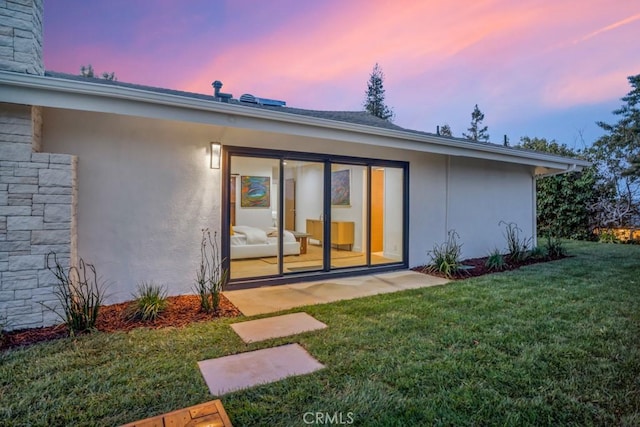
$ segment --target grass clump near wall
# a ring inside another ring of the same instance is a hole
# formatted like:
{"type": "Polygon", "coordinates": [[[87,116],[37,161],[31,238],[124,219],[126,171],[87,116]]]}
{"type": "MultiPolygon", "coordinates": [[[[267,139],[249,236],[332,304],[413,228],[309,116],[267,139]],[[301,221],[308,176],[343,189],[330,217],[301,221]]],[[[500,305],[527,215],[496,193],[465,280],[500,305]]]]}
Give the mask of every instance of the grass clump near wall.
{"type": "Polygon", "coordinates": [[[80,257],[78,265],[65,268],[55,252],[49,252],[46,257],[46,266],[57,280],[53,293],[57,297],[59,305],[52,307],[43,304],[43,306],[55,312],[67,326],[71,334],[93,331],[96,325],[100,308],[106,297],[104,283],[99,282],[95,266],[87,263],[80,257]]]}
{"type": "Polygon", "coordinates": [[[137,292],[133,295],[134,299],[129,311],[128,316],[133,319],[137,319],[145,321],[155,320],[167,307],[167,295],[166,288],[161,285],[158,285],[152,282],[141,282],[137,288],[137,292]]]}
{"type": "Polygon", "coordinates": [[[462,244],[458,243],[459,236],[455,230],[450,230],[447,234],[447,238],[445,242],[434,245],[433,249],[427,253],[430,260],[425,268],[425,273],[439,273],[448,278],[453,278],[455,275],[465,271],[465,267],[462,263],[461,257],[462,249],[462,244]]]}

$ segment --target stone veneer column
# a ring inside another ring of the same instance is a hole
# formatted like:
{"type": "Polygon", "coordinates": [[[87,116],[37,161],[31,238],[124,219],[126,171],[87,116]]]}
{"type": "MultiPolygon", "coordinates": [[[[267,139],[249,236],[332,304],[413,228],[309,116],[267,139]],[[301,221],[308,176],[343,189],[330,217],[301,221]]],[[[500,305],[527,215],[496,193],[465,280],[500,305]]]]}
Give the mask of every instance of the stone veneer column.
{"type": "MultiPolygon", "coordinates": [[[[41,153],[42,107],[0,103],[0,328],[17,329],[51,325],[61,320],[41,304],[55,306],[57,302],[55,295],[55,278],[46,268],[46,254],[54,250],[66,268],[76,261],[76,158],[70,155],[41,153]]],[[[44,68],[42,57],[42,36],[43,0],[0,0],[0,70],[35,75],[44,75],[44,68]]]]}
{"type": "Polygon", "coordinates": [[[7,330],[45,326],[59,323],[61,319],[42,305],[57,306],[57,300],[54,294],[55,279],[46,266],[46,254],[54,250],[66,268],[76,260],[76,204],[77,194],[76,171],[77,160],[74,155],[39,153],[33,149],[39,149],[41,137],[41,108],[23,105],[0,104],[0,322],[4,322],[7,330]]]}

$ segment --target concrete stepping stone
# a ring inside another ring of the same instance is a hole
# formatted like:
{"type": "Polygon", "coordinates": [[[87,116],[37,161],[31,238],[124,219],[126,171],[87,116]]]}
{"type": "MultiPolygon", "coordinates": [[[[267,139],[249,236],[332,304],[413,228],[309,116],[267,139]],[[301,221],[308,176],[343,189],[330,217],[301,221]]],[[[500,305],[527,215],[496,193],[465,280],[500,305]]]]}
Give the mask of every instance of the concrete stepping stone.
{"type": "Polygon", "coordinates": [[[299,344],[290,344],[281,346],[237,354],[198,362],[199,368],[212,395],[219,396],[226,393],[243,389],[262,384],[271,383],[292,376],[307,374],[325,368],[322,364],[314,358],[299,344]]]}
{"type": "Polygon", "coordinates": [[[321,304],[342,300],[363,297],[372,295],[445,284],[450,280],[418,273],[410,270],[401,270],[401,271],[379,274],[313,282],[306,282],[283,285],[225,291],[224,294],[244,315],[249,316],[276,312],[306,305],[321,304]]]}
{"type": "Polygon", "coordinates": [[[304,312],[295,313],[254,320],[236,323],[231,325],[232,329],[236,332],[245,343],[257,342],[269,339],[283,337],[320,329],[324,329],[328,326],[304,312]]]}

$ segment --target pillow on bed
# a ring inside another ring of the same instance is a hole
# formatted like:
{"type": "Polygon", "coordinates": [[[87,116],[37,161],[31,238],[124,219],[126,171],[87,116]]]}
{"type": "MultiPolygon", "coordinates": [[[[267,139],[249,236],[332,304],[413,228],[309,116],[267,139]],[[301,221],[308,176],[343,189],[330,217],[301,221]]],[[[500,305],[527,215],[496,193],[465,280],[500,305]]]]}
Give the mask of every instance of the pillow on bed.
{"type": "Polygon", "coordinates": [[[234,233],[239,234],[246,236],[246,243],[250,245],[253,244],[267,244],[267,233],[263,230],[259,228],[247,226],[234,226],[234,233]]]}
{"type": "MultiPolygon", "coordinates": [[[[284,229],[283,234],[283,241],[286,242],[292,242],[296,241],[294,235],[289,231],[284,229]]],[[[269,237],[279,237],[279,233],[278,233],[277,229],[270,229],[270,230],[267,235],[269,237]]]]}
{"type": "MultiPolygon", "coordinates": [[[[292,232],[288,230],[284,230],[283,233],[283,241],[288,242],[295,241],[295,238],[292,232]]],[[[276,227],[271,227],[265,231],[267,231],[267,236],[270,237],[279,237],[279,233],[276,227]]]]}

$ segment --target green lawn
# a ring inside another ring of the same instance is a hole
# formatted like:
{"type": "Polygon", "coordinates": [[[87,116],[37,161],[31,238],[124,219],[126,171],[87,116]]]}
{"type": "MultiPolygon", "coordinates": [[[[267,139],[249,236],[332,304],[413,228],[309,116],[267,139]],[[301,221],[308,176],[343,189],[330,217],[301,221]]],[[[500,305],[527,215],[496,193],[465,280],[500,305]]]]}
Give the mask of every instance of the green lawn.
{"type": "Polygon", "coordinates": [[[610,245],[571,242],[567,246],[572,258],[441,286],[305,308],[307,312],[328,325],[328,329],[246,346],[227,325],[240,319],[200,323],[186,328],[111,334],[100,333],[0,353],[0,425],[118,425],[212,399],[198,369],[196,361],[297,341],[327,367],[315,373],[223,396],[223,403],[234,425],[304,425],[305,412],[342,413],[343,421],[365,426],[464,425],[640,425],[640,246],[610,245]]]}

